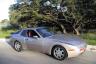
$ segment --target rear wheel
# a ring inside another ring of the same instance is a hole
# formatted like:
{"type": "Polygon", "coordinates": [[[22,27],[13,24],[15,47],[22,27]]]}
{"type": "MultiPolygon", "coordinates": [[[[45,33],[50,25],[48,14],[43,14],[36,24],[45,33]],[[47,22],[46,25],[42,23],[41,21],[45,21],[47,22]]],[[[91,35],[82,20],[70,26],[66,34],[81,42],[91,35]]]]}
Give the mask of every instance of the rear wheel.
{"type": "Polygon", "coordinates": [[[14,49],[19,52],[21,52],[23,50],[22,45],[19,41],[15,41],[14,44],[14,49]]]}
{"type": "Polygon", "coordinates": [[[55,46],[54,48],[53,46],[52,52],[52,56],[58,60],[63,60],[68,56],[67,53],[66,49],[64,47],[60,46],[55,46]]]}

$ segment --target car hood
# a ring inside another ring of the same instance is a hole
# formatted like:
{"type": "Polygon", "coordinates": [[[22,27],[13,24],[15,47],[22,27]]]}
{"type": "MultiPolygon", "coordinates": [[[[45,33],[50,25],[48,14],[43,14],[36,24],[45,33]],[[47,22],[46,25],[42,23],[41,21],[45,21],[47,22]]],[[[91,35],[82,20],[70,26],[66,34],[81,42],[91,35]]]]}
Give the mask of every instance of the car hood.
{"type": "Polygon", "coordinates": [[[67,34],[62,34],[60,35],[54,35],[47,38],[49,38],[56,42],[64,43],[72,45],[76,45],[85,44],[84,40],[79,37],[79,36],[67,34]]]}

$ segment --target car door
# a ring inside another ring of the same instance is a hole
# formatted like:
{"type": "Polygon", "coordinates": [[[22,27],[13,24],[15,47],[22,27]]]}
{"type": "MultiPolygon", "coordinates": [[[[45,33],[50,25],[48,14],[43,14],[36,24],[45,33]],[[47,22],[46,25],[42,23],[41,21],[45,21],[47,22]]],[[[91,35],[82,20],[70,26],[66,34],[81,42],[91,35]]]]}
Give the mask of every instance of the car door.
{"type": "Polygon", "coordinates": [[[23,46],[26,50],[27,46],[26,39],[28,38],[27,34],[27,30],[22,30],[21,34],[20,32],[20,36],[19,40],[23,43],[23,46]]]}
{"type": "Polygon", "coordinates": [[[42,51],[42,40],[38,34],[33,30],[27,30],[27,34],[28,36],[25,40],[25,41],[27,44],[28,48],[29,48],[36,51],[42,51]]]}

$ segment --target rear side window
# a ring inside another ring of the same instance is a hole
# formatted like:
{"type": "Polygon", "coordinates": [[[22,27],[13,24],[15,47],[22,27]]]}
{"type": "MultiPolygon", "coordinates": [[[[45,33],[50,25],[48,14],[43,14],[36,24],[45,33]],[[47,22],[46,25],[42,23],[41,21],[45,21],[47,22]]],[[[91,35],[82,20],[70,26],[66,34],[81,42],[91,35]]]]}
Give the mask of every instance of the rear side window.
{"type": "Polygon", "coordinates": [[[27,30],[23,30],[21,34],[22,36],[27,37],[27,30]]]}

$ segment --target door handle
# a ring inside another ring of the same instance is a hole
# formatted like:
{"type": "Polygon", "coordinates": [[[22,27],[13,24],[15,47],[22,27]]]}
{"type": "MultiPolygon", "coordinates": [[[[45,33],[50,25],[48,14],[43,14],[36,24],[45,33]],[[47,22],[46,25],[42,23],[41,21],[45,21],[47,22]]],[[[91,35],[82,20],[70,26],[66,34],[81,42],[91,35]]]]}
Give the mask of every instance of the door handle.
{"type": "Polygon", "coordinates": [[[29,39],[24,39],[27,40],[29,39]]]}

